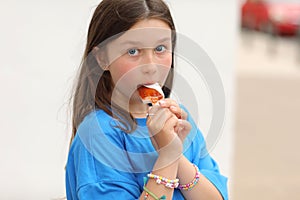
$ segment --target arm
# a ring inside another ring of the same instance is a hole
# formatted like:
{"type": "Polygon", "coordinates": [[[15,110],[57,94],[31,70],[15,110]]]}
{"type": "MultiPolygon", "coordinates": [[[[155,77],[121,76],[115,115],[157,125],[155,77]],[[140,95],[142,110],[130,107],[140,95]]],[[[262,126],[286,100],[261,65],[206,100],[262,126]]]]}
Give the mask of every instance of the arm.
{"type": "MultiPolygon", "coordinates": [[[[166,199],[170,199],[170,200],[174,197],[173,196],[174,189],[168,188],[161,184],[157,184],[154,179],[149,179],[146,185],[147,189],[154,193],[157,197],[162,197],[164,194],[166,197],[166,199]]],[[[152,172],[153,174],[158,175],[165,177],[166,177],[169,179],[176,179],[177,172],[178,168],[179,160],[177,160],[165,167],[157,169],[154,169],[152,172]]],[[[155,166],[160,165],[161,165],[161,162],[164,162],[164,158],[160,157],[158,157],[157,161],[155,165],[155,166]]],[[[140,200],[144,200],[145,194],[146,194],[145,191],[141,194],[140,199],[140,200]]],[[[147,199],[154,199],[149,195],[147,199]]]]}
{"type": "Polygon", "coordinates": [[[200,171],[200,177],[198,183],[191,190],[182,192],[186,199],[228,199],[227,190],[227,179],[220,174],[218,166],[214,160],[210,156],[207,152],[205,142],[203,136],[192,119],[189,115],[187,110],[183,107],[179,107],[177,103],[170,99],[166,99],[163,107],[168,108],[178,117],[182,119],[181,123],[176,126],[176,132],[181,140],[185,142],[185,146],[189,149],[184,149],[189,153],[185,156],[181,156],[178,167],[178,173],[177,175],[179,179],[181,184],[185,184],[189,183],[194,179],[196,172],[193,164],[197,165],[200,171]],[[185,140],[187,136],[188,140],[185,140]]]}
{"type": "MultiPolygon", "coordinates": [[[[200,173],[200,177],[198,183],[189,191],[182,190],[182,194],[184,195],[186,199],[200,199],[217,200],[221,200],[223,199],[220,193],[212,183],[204,176],[200,173]]],[[[195,170],[194,166],[192,164],[185,156],[181,156],[179,160],[178,170],[178,174],[177,175],[180,181],[180,183],[185,184],[191,182],[195,176],[196,171],[195,170]]]]}
{"type": "MultiPolygon", "coordinates": [[[[152,170],[152,174],[158,175],[166,178],[170,180],[173,180],[177,178],[177,174],[179,163],[179,159],[181,156],[183,147],[180,139],[176,133],[175,134],[174,127],[178,124],[178,119],[169,109],[158,106],[153,106],[149,112],[151,112],[151,117],[148,117],[147,124],[152,143],[159,155],[152,170]]],[[[171,200],[173,197],[174,188],[169,188],[162,184],[157,184],[154,179],[150,178],[145,186],[150,192],[154,193],[157,197],[161,197],[164,195],[166,198],[171,200]]],[[[139,199],[143,199],[146,193],[144,190],[139,199]]],[[[147,199],[153,199],[150,194],[147,199]]]]}

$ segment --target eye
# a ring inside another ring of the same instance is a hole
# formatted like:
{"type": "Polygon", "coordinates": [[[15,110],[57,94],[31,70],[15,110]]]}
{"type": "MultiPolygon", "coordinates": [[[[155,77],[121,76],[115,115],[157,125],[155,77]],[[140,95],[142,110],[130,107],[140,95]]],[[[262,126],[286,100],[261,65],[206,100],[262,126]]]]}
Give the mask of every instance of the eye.
{"type": "Polygon", "coordinates": [[[161,53],[165,52],[167,48],[165,47],[167,46],[161,45],[160,45],[156,47],[155,50],[157,53],[161,53]]]}
{"type": "Polygon", "coordinates": [[[129,56],[134,56],[138,55],[139,51],[138,49],[134,48],[130,49],[129,49],[127,53],[128,53],[129,56]]]}

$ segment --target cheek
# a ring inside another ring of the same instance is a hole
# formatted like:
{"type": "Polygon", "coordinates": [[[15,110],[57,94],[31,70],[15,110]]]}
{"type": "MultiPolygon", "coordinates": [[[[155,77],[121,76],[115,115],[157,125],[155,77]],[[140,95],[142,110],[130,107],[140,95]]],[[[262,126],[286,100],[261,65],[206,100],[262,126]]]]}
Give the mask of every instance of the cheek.
{"type": "Polygon", "coordinates": [[[162,66],[160,72],[160,76],[164,76],[163,77],[168,75],[170,68],[171,70],[172,58],[172,54],[171,54],[167,56],[162,59],[161,59],[159,64],[162,66]]]}
{"type": "Polygon", "coordinates": [[[135,90],[136,90],[136,86],[134,77],[138,77],[133,75],[135,66],[134,64],[123,59],[118,59],[110,65],[110,71],[113,81],[115,85],[115,89],[118,91],[119,91],[124,95],[128,97],[130,97],[135,90]]]}
{"type": "Polygon", "coordinates": [[[172,54],[170,53],[168,53],[162,57],[161,58],[159,61],[159,64],[167,68],[171,68],[172,60],[172,54]]]}
{"type": "Polygon", "coordinates": [[[127,78],[125,77],[129,76],[130,72],[134,67],[135,66],[134,64],[120,58],[111,64],[110,69],[110,70],[114,83],[118,82],[121,78],[127,78]]]}

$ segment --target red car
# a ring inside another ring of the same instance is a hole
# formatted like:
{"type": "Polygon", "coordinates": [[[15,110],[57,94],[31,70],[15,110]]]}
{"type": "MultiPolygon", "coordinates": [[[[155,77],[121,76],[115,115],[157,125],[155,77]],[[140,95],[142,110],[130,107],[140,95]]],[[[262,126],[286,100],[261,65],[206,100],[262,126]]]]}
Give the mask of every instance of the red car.
{"type": "Polygon", "coordinates": [[[268,32],[273,34],[288,35],[296,35],[299,29],[300,25],[300,0],[247,0],[243,4],[241,10],[241,23],[242,27],[268,32]]]}

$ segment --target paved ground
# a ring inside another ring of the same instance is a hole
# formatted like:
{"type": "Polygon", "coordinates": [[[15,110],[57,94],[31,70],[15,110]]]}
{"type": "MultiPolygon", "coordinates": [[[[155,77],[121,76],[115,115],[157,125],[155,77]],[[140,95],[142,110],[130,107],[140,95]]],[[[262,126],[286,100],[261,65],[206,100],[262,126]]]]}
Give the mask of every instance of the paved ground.
{"type": "Polygon", "coordinates": [[[300,200],[300,50],[298,45],[294,39],[286,38],[273,40],[265,35],[256,33],[252,34],[245,32],[241,34],[238,55],[237,84],[236,93],[235,154],[233,189],[232,196],[234,200],[285,200],[287,199],[300,200]]]}

